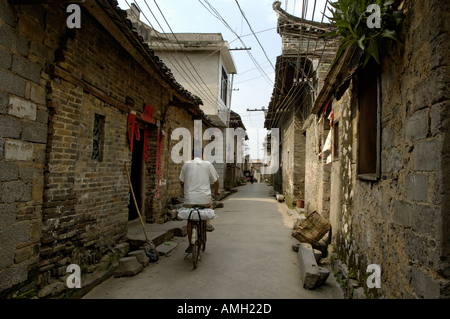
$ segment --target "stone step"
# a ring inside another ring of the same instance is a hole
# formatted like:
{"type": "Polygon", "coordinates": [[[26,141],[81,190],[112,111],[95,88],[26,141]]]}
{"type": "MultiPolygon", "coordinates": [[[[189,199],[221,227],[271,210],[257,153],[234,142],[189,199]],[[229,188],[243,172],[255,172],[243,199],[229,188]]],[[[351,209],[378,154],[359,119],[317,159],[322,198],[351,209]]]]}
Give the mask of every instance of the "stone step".
{"type": "Polygon", "coordinates": [[[178,246],[178,243],[172,242],[168,241],[170,242],[165,242],[162,244],[156,247],[157,250],[160,256],[163,256],[168,254],[169,253],[178,246]]]}
{"type": "Polygon", "coordinates": [[[124,257],[119,260],[119,265],[117,269],[115,270],[114,275],[116,277],[126,277],[133,276],[140,272],[144,267],[137,259],[135,256],[131,256],[133,257],[124,257]]]}
{"type": "Polygon", "coordinates": [[[145,251],[143,250],[139,250],[131,252],[128,253],[128,257],[136,257],[137,261],[145,267],[150,263],[149,259],[145,253],[145,251]]]}
{"type": "MultiPolygon", "coordinates": [[[[168,241],[175,236],[180,237],[186,236],[187,232],[186,225],[186,221],[173,221],[163,224],[150,224],[146,223],[145,225],[147,237],[153,242],[155,246],[159,246],[163,243],[168,241]]],[[[129,227],[127,235],[127,240],[132,247],[138,248],[147,242],[141,224],[134,221],[129,227]]]]}

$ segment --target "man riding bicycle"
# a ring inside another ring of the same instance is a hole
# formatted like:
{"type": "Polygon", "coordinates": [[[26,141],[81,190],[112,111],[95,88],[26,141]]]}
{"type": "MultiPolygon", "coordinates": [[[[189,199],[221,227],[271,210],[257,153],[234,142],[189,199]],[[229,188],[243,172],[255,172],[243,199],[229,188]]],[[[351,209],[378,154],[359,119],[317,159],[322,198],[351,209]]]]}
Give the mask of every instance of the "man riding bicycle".
{"type": "MultiPolygon", "coordinates": [[[[190,208],[197,206],[213,209],[213,201],[212,201],[210,184],[214,184],[214,195],[220,195],[219,186],[220,185],[219,176],[213,165],[209,162],[203,160],[203,147],[201,153],[201,158],[193,155],[194,159],[191,161],[187,161],[183,166],[180,175],[180,183],[184,191],[184,206],[190,208]]],[[[192,247],[191,242],[192,226],[192,222],[188,220],[187,227],[187,231],[189,243],[189,247],[186,249],[186,253],[190,252],[192,247]]],[[[210,224],[210,220],[207,221],[206,231],[213,231],[214,227],[210,224]]]]}

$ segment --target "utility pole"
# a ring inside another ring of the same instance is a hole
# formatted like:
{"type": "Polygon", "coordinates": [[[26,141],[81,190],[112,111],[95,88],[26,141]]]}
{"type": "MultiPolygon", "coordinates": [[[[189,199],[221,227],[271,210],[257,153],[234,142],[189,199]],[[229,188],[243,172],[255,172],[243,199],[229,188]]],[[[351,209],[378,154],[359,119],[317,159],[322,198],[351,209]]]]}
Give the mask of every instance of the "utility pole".
{"type": "Polygon", "coordinates": [[[248,112],[260,112],[260,111],[264,112],[265,117],[266,115],[268,111],[268,110],[265,109],[265,107],[260,108],[262,109],[247,109],[248,112]]]}

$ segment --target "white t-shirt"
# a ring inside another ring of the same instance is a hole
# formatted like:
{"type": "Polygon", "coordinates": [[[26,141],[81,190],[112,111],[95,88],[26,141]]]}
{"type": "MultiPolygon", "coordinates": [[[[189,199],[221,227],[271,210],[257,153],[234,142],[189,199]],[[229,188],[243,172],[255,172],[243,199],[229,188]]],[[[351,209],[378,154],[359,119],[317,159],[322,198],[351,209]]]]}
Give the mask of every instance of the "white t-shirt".
{"type": "Polygon", "coordinates": [[[210,185],[216,182],[219,178],[219,176],[213,165],[209,162],[196,157],[194,160],[185,162],[182,168],[180,176],[180,180],[185,183],[184,186],[184,203],[190,205],[195,204],[199,205],[206,204],[211,202],[211,190],[210,185]]]}

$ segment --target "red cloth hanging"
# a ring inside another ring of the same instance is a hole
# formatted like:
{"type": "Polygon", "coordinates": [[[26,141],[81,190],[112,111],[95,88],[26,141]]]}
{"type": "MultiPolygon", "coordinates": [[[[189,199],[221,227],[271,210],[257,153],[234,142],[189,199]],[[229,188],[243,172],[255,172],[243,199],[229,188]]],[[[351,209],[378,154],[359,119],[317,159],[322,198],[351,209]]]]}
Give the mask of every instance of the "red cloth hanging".
{"type": "Polygon", "coordinates": [[[140,141],[140,134],[138,125],[135,125],[135,136],[137,141],[140,141]]]}
{"type": "Polygon", "coordinates": [[[149,159],[148,148],[148,128],[146,125],[144,132],[144,158],[146,163],[148,163],[149,159]]]}
{"type": "Polygon", "coordinates": [[[131,152],[133,152],[133,145],[135,129],[135,123],[136,115],[131,113],[130,112],[128,119],[128,135],[130,147],[131,152]]]}
{"type": "Polygon", "coordinates": [[[144,110],[142,117],[142,119],[151,123],[154,123],[154,108],[146,104],[144,110]]]}

